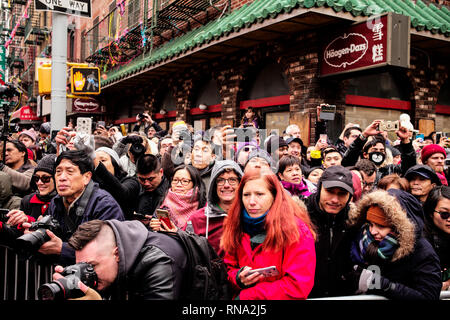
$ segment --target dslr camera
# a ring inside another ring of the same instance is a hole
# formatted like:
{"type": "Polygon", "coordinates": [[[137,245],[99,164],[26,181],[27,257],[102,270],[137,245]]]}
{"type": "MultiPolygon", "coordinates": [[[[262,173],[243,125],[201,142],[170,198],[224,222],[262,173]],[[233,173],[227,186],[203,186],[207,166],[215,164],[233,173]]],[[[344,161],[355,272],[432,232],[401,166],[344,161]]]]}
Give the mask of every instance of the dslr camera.
{"type": "Polygon", "coordinates": [[[5,85],[0,85],[0,98],[5,99],[6,99],[21,95],[20,94],[20,92],[17,87],[13,84],[9,83],[5,83],[5,85]]]}
{"type": "Polygon", "coordinates": [[[40,221],[37,221],[31,224],[29,230],[34,232],[25,234],[16,239],[16,244],[18,249],[22,254],[26,254],[30,255],[34,253],[46,242],[50,240],[50,238],[46,232],[47,228],[58,236],[63,233],[57,220],[48,215],[43,217],[40,221]]]}
{"type": "Polygon", "coordinates": [[[86,262],[83,262],[73,265],[65,267],[61,274],[63,278],[41,285],[38,290],[38,296],[39,300],[62,300],[81,297],[85,295],[80,289],[78,285],[79,281],[81,281],[89,287],[95,290],[98,284],[98,277],[92,265],[86,262]]]}

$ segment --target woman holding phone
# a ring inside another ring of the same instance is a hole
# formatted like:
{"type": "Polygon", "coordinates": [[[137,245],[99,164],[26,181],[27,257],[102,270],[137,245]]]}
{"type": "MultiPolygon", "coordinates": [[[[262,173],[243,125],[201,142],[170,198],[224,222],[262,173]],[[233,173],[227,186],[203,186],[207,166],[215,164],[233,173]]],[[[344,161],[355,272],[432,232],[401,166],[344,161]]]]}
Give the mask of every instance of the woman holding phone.
{"type": "Polygon", "coordinates": [[[225,219],[221,246],[225,252],[224,260],[228,270],[228,278],[232,285],[235,299],[257,300],[266,299],[270,300],[303,299],[307,298],[313,286],[316,261],[314,241],[315,241],[315,232],[306,210],[302,208],[289,196],[273,173],[265,171],[263,175],[260,169],[250,169],[244,175],[238,189],[236,197],[225,219]]]}
{"type": "MultiPolygon", "coordinates": [[[[159,211],[161,214],[161,210],[168,210],[168,216],[173,225],[169,226],[158,218],[151,220],[150,225],[151,229],[155,231],[162,229],[170,231],[176,230],[176,228],[184,229],[192,214],[196,212],[199,209],[205,206],[206,202],[206,192],[205,187],[199,172],[197,169],[190,165],[180,165],[174,169],[173,177],[171,182],[171,186],[163,202],[159,211]]],[[[158,215],[158,209],[156,214],[158,215]]]]}

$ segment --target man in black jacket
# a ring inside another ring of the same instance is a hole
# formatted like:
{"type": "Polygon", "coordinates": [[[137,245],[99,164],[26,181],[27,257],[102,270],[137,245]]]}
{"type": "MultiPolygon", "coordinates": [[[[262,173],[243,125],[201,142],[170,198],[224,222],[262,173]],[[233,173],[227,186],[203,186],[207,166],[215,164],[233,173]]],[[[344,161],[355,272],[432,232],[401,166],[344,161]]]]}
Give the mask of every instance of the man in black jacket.
{"type": "MultiPolygon", "coordinates": [[[[183,274],[186,269],[187,260],[184,250],[176,240],[162,233],[150,232],[139,221],[123,221],[112,220],[106,221],[94,220],[82,224],[70,239],[69,244],[75,249],[77,263],[84,262],[92,264],[98,278],[97,290],[106,298],[114,300],[171,300],[178,299],[181,294],[183,274]]],[[[54,271],[61,272],[63,268],[57,267],[54,271]]],[[[93,299],[92,291],[86,299],[93,299]]],[[[83,286],[85,293],[90,289],[83,286]]],[[[55,273],[54,278],[62,277],[55,273]]],[[[97,295],[97,299],[101,298],[97,295]]]]}
{"type": "Polygon", "coordinates": [[[309,297],[314,298],[321,297],[338,296],[343,294],[340,289],[340,285],[341,275],[348,269],[350,246],[350,239],[346,236],[348,213],[350,209],[350,202],[354,191],[351,172],[347,169],[341,166],[331,166],[324,171],[318,183],[317,192],[308,197],[306,201],[307,208],[313,223],[316,226],[319,236],[316,242],[316,267],[314,285],[309,297]]]}
{"type": "Polygon", "coordinates": [[[386,145],[384,140],[377,137],[370,141],[367,140],[371,136],[376,136],[380,134],[379,127],[381,120],[374,120],[349,147],[342,160],[341,165],[346,167],[355,165],[361,154],[363,159],[364,158],[374,162],[378,169],[377,174],[376,183],[383,177],[389,174],[396,173],[400,175],[404,175],[408,169],[416,164],[416,154],[411,141],[411,133],[405,128],[401,127],[396,133],[401,142],[398,148],[401,154],[401,163],[398,165],[391,164],[382,166],[386,157],[386,145]]]}
{"type": "Polygon", "coordinates": [[[136,212],[147,216],[148,220],[142,221],[144,224],[148,224],[155,210],[160,207],[167,193],[170,186],[169,180],[165,177],[161,162],[156,156],[149,154],[139,157],[136,168],[137,172],[136,173],[141,188],[139,194],[136,212]]]}

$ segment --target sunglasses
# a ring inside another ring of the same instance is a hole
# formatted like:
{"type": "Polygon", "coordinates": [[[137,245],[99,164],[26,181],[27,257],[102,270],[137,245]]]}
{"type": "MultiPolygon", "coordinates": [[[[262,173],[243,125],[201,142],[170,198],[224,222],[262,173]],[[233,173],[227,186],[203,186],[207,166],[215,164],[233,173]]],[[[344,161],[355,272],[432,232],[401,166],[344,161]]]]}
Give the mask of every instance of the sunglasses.
{"type": "Polygon", "coordinates": [[[37,183],[40,179],[42,182],[43,183],[49,183],[51,181],[52,177],[53,176],[45,176],[33,175],[32,178],[35,183],[37,183]]]}
{"type": "Polygon", "coordinates": [[[446,212],[436,211],[434,212],[438,213],[443,220],[447,220],[450,216],[450,212],[446,212]]]}

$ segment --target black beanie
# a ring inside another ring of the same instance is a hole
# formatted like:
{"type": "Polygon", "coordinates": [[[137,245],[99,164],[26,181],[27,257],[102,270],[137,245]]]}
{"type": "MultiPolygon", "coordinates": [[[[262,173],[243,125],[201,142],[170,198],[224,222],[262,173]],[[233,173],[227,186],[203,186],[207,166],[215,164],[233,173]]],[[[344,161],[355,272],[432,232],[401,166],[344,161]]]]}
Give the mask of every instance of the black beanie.
{"type": "Polygon", "coordinates": [[[55,154],[50,154],[45,156],[38,162],[37,167],[35,167],[34,174],[39,171],[43,171],[48,173],[54,176],[55,172],[55,168],[56,156],[55,154]]]}

